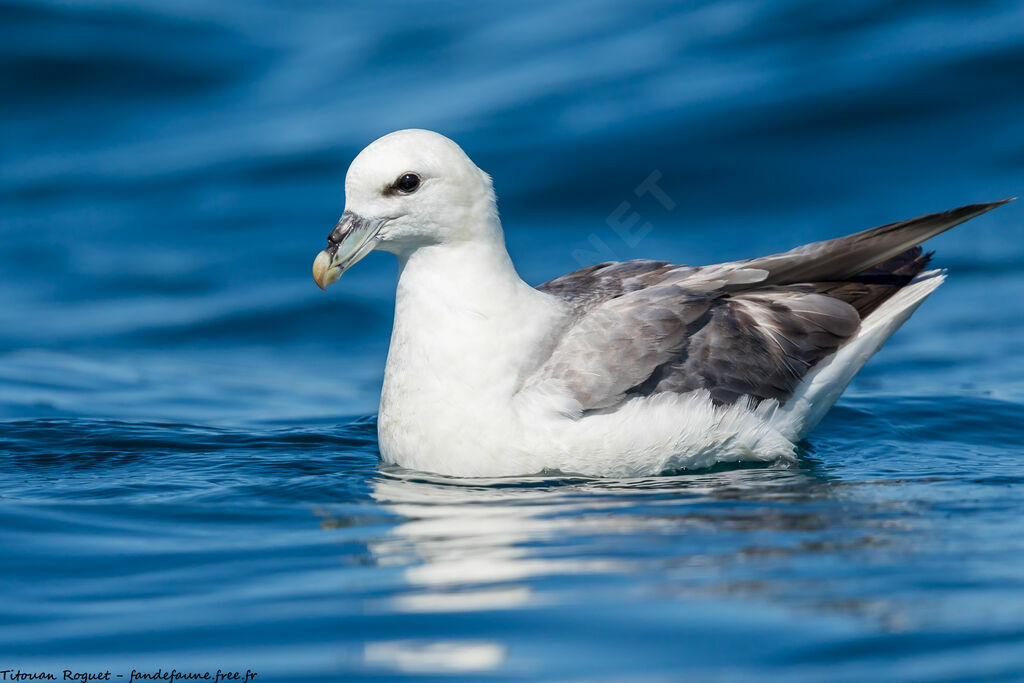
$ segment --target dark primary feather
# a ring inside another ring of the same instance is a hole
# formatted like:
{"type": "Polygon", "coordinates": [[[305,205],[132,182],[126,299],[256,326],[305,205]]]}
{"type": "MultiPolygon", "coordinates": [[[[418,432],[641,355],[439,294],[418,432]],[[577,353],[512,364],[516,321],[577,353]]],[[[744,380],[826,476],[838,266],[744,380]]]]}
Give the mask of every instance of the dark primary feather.
{"type": "Polygon", "coordinates": [[[707,389],[716,403],[729,404],[747,395],[755,401],[774,399],[785,403],[809,370],[858,333],[860,322],[925,268],[931,257],[916,244],[1006,202],[970,206],[881,227],[762,258],[697,268],[646,260],[598,264],[564,275],[537,288],[568,301],[577,318],[531,381],[560,380],[587,411],[613,407],[629,396],[707,389]]]}
{"type": "Polygon", "coordinates": [[[1008,199],[996,202],[969,205],[948,211],[881,226],[835,239],[808,244],[787,252],[741,262],[744,267],[761,268],[770,272],[765,284],[787,284],[816,281],[842,281],[897,256],[920,243],[1012,200],[1008,199]]]}

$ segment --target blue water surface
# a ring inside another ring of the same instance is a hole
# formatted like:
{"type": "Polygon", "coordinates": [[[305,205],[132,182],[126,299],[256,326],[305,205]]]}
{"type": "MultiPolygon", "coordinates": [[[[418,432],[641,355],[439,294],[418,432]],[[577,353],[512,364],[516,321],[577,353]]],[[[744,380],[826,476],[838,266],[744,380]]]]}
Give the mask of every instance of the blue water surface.
{"type": "Polygon", "coordinates": [[[370,255],[325,295],[311,280],[310,264],[344,206],[344,170],[363,145],[394,129],[425,126],[454,137],[495,180],[510,250],[524,278],[534,284],[595,261],[644,257],[696,264],[753,256],[915,215],[1024,193],[1024,5],[1010,0],[872,1],[724,0],[673,5],[624,2],[405,3],[245,0],[97,0],[90,2],[0,0],[0,669],[106,671],[257,671],[259,682],[405,676],[580,680],[932,680],[1024,679],[1024,209],[1014,203],[932,241],[949,280],[861,373],[792,466],[734,467],[642,480],[538,477],[481,481],[379,469],[374,421],[389,333],[396,264],[388,255],[370,255]],[[668,200],[635,189],[653,177],[668,200]]]}

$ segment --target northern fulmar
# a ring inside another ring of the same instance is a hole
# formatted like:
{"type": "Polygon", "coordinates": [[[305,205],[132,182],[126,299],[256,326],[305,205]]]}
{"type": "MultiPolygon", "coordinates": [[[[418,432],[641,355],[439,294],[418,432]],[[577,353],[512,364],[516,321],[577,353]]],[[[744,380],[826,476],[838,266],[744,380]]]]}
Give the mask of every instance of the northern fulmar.
{"type": "Polygon", "coordinates": [[[379,448],[384,463],[453,476],[510,476],[555,471],[595,476],[644,476],[735,461],[768,461],[795,458],[796,444],[817,425],[856,373],[944,279],[944,271],[926,270],[930,257],[918,244],[1010,200],[970,205],[800,247],[777,255],[699,267],[649,260],[599,263],[532,287],[520,278],[505,248],[492,182],[451,139],[427,130],[402,130],[375,140],[354,159],[345,178],[346,209],[312,265],[315,282],[324,289],[373,249],[394,253],[400,261],[394,321],[378,415],[379,448]]]}

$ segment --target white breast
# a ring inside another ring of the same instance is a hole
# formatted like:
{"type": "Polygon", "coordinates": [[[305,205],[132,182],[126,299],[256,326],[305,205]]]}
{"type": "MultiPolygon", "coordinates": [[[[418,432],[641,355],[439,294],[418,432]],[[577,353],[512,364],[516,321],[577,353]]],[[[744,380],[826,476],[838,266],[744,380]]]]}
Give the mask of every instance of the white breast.
{"type": "Polygon", "coordinates": [[[395,318],[378,418],[380,450],[385,461],[413,469],[467,474],[492,474],[500,463],[539,457],[520,452],[521,428],[512,400],[522,381],[550,351],[553,340],[567,311],[561,302],[526,285],[517,277],[503,248],[497,254],[482,244],[419,249],[403,263],[396,296],[395,318]]]}

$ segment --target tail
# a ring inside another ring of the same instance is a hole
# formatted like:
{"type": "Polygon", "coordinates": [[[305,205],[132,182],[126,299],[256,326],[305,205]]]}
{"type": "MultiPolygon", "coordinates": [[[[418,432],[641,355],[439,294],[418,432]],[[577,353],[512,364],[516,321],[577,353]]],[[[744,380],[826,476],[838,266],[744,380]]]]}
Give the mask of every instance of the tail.
{"type": "Polygon", "coordinates": [[[853,377],[920,305],[945,279],[945,270],[931,270],[923,273],[882,303],[864,318],[856,336],[841,347],[837,352],[814,367],[804,378],[792,396],[776,414],[777,426],[782,433],[795,442],[807,435],[821,420],[843,392],[853,377]]]}

